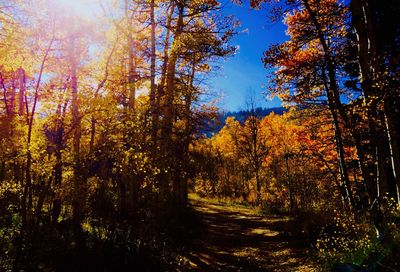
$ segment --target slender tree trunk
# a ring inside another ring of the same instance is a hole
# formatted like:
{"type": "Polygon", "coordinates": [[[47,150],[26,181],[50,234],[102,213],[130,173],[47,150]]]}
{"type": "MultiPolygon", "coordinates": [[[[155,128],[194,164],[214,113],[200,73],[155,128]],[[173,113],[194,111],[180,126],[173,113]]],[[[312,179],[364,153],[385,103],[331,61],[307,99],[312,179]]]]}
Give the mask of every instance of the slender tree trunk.
{"type": "Polygon", "coordinates": [[[289,162],[289,156],[287,155],[286,154],[284,160],[285,158],[286,171],[288,182],[287,180],[288,188],[289,201],[290,207],[290,212],[291,214],[294,210],[294,199],[292,189],[292,183],[290,171],[289,162]]]}
{"type": "MultiPolygon", "coordinates": [[[[62,181],[62,156],[61,149],[57,144],[56,149],[56,163],[54,169],[54,184],[56,189],[60,188],[62,181]]],[[[57,222],[59,216],[61,212],[61,199],[57,192],[57,194],[54,197],[52,208],[52,218],[53,222],[57,222]]]]}
{"type": "MultiPolygon", "coordinates": [[[[165,157],[166,168],[171,170],[175,168],[173,165],[177,157],[174,157],[174,148],[178,147],[172,143],[172,139],[174,115],[175,82],[176,66],[179,52],[178,51],[180,37],[183,32],[183,17],[184,7],[182,3],[177,3],[178,15],[174,38],[174,39],[168,61],[166,72],[166,79],[164,113],[161,132],[162,148],[162,153],[165,157]]],[[[176,197],[179,193],[178,193],[180,186],[177,186],[172,179],[173,189],[173,194],[174,200],[179,208],[180,202],[176,197]]],[[[172,173],[167,173],[161,177],[165,180],[160,181],[165,185],[160,185],[167,187],[173,177],[172,173]]]]}
{"type": "Polygon", "coordinates": [[[193,61],[191,69],[191,73],[189,78],[189,82],[187,92],[185,98],[184,119],[185,125],[185,129],[183,143],[183,159],[182,161],[183,175],[180,187],[180,195],[182,207],[187,207],[188,201],[188,193],[187,189],[189,176],[188,176],[187,172],[189,169],[189,160],[190,162],[189,153],[189,148],[191,141],[192,127],[192,114],[191,109],[192,103],[192,99],[195,89],[194,85],[194,81],[196,69],[196,60],[194,55],[192,62],[193,61]]]}
{"type": "MultiPolygon", "coordinates": [[[[55,149],[56,162],[54,168],[54,185],[55,189],[60,188],[62,181],[62,172],[63,168],[62,155],[63,142],[64,132],[64,117],[66,105],[67,103],[64,104],[64,112],[60,100],[57,110],[56,133],[56,143],[55,141],[56,151],[55,149]]],[[[52,221],[56,223],[61,212],[61,199],[57,192],[54,197],[52,208],[52,221]]]]}
{"type": "Polygon", "coordinates": [[[2,100],[4,104],[4,107],[6,111],[7,117],[10,117],[10,112],[8,103],[7,96],[8,91],[4,81],[4,79],[3,75],[0,71],[0,85],[3,90],[3,95],[2,100]]]}
{"type": "MultiPolygon", "coordinates": [[[[165,107],[165,100],[163,99],[165,95],[167,73],[167,69],[169,64],[169,52],[171,35],[172,21],[173,14],[175,9],[175,4],[173,0],[168,8],[168,14],[166,22],[166,31],[164,43],[163,61],[162,63],[160,80],[157,87],[156,100],[155,102],[157,131],[156,139],[157,139],[156,147],[163,151],[161,154],[161,159],[164,161],[163,154],[165,151],[164,143],[158,141],[158,130],[162,129],[161,130],[161,138],[164,137],[165,132],[164,131],[163,122],[160,122],[160,116],[163,112],[163,108],[165,107]]],[[[167,199],[170,190],[169,186],[169,182],[166,173],[162,172],[157,176],[160,192],[159,196],[162,203],[167,199]]]]}
{"type": "MultiPolygon", "coordinates": [[[[315,11],[311,7],[308,0],[303,0],[304,5],[317,31],[319,41],[323,49],[324,55],[324,59],[327,67],[328,75],[329,82],[328,95],[332,94],[331,99],[335,99],[335,104],[333,110],[335,112],[336,108],[340,108],[341,104],[339,96],[339,88],[337,82],[335,65],[331,55],[330,49],[325,38],[321,25],[316,16],[315,11]]],[[[340,169],[344,184],[350,205],[354,207],[354,202],[353,195],[350,182],[348,176],[347,168],[345,162],[343,150],[342,142],[337,136],[337,140],[339,156],[340,169]]],[[[339,128],[339,124],[335,124],[335,127],[339,128]]],[[[341,134],[339,129],[337,132],[337,133],[341,134]]],[[[337,115],[335,114],[336,118],[337,120],[337,115]]]]}
{"type": "Polygon", "coordinates": [[[83,190],[82,182],[81,159],[80,153],[81,133],[81,119],[79,105],[78,89],[77,66],[78,65],[76,45],[76,30],[74,29],[72,33],[69,33],[69,53],[68,51],[70,70],[70,88],[72,95],[72,124],[73,134],[72,145],[73,167],[73,183],[72,216],[74,237],[77,244],[76,248],[79,255],[83,251],[85,243],[81,223],[83,219],[83,214],[82,210],[83,206],[82,197],[82,188],[83,190]]]}
{"type": "Polygon", "coordinates": [[[125,14],[127,22],[128,32],[127,38],[128,48],[128,79],[129,101],[129,107],[132,114],[135,112],[136,88],[136,73],[134,47],[133,32],[132,34],[133,28],[133,24],[131,16],[129,10],[129,1],[125,0],[125,14]]]}
{"type": "Polygon", "coordinates": [[[342,131],[340,127],[339,120],[337,112],[337,106],[336,108],[334,97],[328,85],[328,81],[326,78],[325,67],[323,67],[323,78],[326,91],[328,99],[328,103],[329,109],[331,113],[333,124],[335,138],[336,148],[338,156],[338,163],[340,172],[341,182],[339,186],[340,188],[340,192],[347,203],[351,208],[353,205],[352,200],[351,200],[348,188],[350,184],[346,162],[345,158],[342,134],[342,131]]]}
{"type": "MultiPolygon", "coordinates": [[[[383,118],[379,117],[383,114],[377,110],[376,99],[373,95],[378,95],[377,90],[374,86],[374,79],[379,80],[379,69],[376,56],[373,24],[370,11],[368,4],[368,0],[352,0],[350,5],[352,17],[352,25],[355,30],[357,36],[358,52],[358,61],[360,70],[361,86],[364,96],[364,100],[367,105],[372,105],[367,108],[367,113],[371,138],[371,149],[375,152],[376,174],[376,184],[368,184],[370,197],[373,199],[380,196],[379,188],[382,184],[389,184],[388,178],[385,172],[385,152],[381,143],[383,137],[388,137],[388,141],[392,152],[392,142],[389,135],[390,129],[386,135],[376,121],[383,118]]],[[[396,164],[392,165],[393,176],[397,179],[396,164]]],[[[387,108],[384,107],[385,118],[387,108]]]]}
{"type": "Polygon", "coordinates": [[[13,120],[14,120],[16,112],[16,88],[14,82],[13,85],[10,89],[11,89],[10,93],[10,97],[9,101],[10,101],[9,105],[9,109],[10,119],[13,120]]]}
{"type": "Polygon", "coordinates": [[[24,187],[22,199],[22,214],[23,224],[26,224],[32,207],[32,185],[31,166],[32,162],[31,145],[33,126],[39,94],[44,67],[54,40],[54,36],[51,40],[42,60],[38,77],[35,88],[33,105],[31,113],[27,110],[28,131],[27,140],[27,149],[26,174],[26,181],[24,187]]]}
{"type": "Polygon", "coordinates": [[[150,108],[152,119],[152,139],[154,144],[156,143],[158,124],[158,118],[156,106],[156,99],[157,95],[156,92],[157,90],[155,82],[156,72],[156,38],[155,31],[156,33],[155,10],[155,0],[150,0],[150,12],[151,34],[151,52],[150,56],[151,60],[150,69],[150,108]]]}
{"type": "Polygon", "coordinates": [[[19,116],[23,116],[24,114],[24,108],[25,106],[24,101],[26,89],[26,79],[25,72],[23,68],[19,68],[17,72],[18,72],[19,84],[19,103],[18,112],[19,116]]]}
{"type": "MultiPolygon", "coordinates": [[[[136,96],[136,82],[137,78],[136,71],[136,56],[134,52],[133,26],[133,22],[129,8],[129,1],[125,0],[125,14],[127,22],[128,30],[127,43],[128,41],[128,80],[129,100],[129,104],[128,108],[129,118],[135,118],[136,96]]],[[[129,192],[128,197],[129,197],[126,202],[129,214],[134,214],[135,204],[137,201],[136,197],[137,183],[137,178],[134,173],[127,178],[128,184],[126,186],[129,192]]],[[[131,131],[131,141],[135,136],[135,131],[131,131]]],[[[133,147],[136,148],[136,146],[133,147]]]]}
{"type": "MultiPolygon", "coordinates": [[[[163,61],[161,69],[161,76],[160,81],[158,85],[158,90],[156,98],[156,106],[158,111],[160,110],[161,106],[161,100],[162,98],[165,94],[165,86],[167,70],[168,65],[169,61],[169,51],[171,30],[172,17],[175,7],[174,2],[172,2],[170,7],[169,8],[169,13],[167,18],[166,29],[165,39],[164,44],[163,61]]],[[[157,112],[157,118],[159,117],[160,113],[161,112],[157,112]]],[[[158,124],[158,119],[157,122],[158,124]]]]}
{"type": "Polygon", "coordinates": [[[394,116],[394,112],[393,108],[392,103],[387,97],[384,102],[385,110],[385,120],[387,135],[389,142],[390,153],[391,163],[393,171],[393,174],[395,182],[393,188],[396,191],[392,193],[397,197],[397,203],[400,203],[400,194],[399,190],[400,186],[400,153],[399,134],[394,121],[395,120],[394,116]]]}
{"type": "Polygon", "coordinates": [[[44,55],[41,63],[37,81],[35,86],[33,106],[31,112],[29,112],[27,98],[26,101],[26,112],[28,125],[27,146],[26,176],[26,181],[24,185],[23,193],[21,203],[21,210],[22,222],[21,231],[17,239],[16,246],[16,256],[13,265],[13,271],[19,271],[19,263],[23,250],[22,246],[24,241],[25,232],[28,227],[28,224],[30,219],[30,215],[32,208],[32,187],[31,166],[32,162],[31,145],[31,141],[33,128],[33,124],[36,111],[36,108],[39,96],[39,91],[41,84],[42,77],[47,59],[54,41],[54,36],[49,43],[44,55]]]}
{"type": "MultiPolygon", "coordinates": [[[[76,62],[74,53],[72,53],[71,68],[71,80],[72,102],[72,124],[74,133],[73,136],[73,147],[74,165],[75,163],[74,170],[74,177],[76,193],[75,205],[74,209],[77,217],[80,218],[79,212],[80,213],[78,205],[78,199],[80,199],[79,190],[80,192],[80,183],[79,179],[80,173],[80,151],[81,129],[81,123],[79,109],[78,89],[77,72],[76,62]]],[[[72,42],[72,46],[74,46],[74,42],[72,42]]]]}
{"type": "Polygon", "coordinates": [[[256,167],[255,171],[256,185],[257,189],[256,187],[257,193],[257,204],[258,206],[262,204],[261,201],[261,183],[259,175],[259,167],[256,167]]]}
{"type": "Polygon", "coordinates": [[[163,138],[166,148],[170,142],[171,138],[173,121],[173,104],[175,92],[175,83],[176,63],[178,59],[178,49],[180,37],[183,32],[183,17],[184,7],[182,4],[178,4],[178,16],[176,28],[174,38],[167,68],[166,87],[166,104],[164,108],[164,113],[163,138]]]}

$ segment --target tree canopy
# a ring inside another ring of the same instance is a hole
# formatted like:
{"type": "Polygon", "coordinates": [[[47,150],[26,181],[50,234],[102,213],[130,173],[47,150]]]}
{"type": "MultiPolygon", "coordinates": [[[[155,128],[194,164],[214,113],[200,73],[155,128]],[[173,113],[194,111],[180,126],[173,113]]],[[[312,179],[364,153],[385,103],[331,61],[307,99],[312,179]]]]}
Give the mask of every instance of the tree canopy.
{"type": "Polygon", "coordinates": [[[305,235],[320,259],[329,260],[333,266],[342,261],[374,270],[380,266],[398,268],[399,229],[400,189],[400,4],[395,0],[380,1],[376,0],[251,0],[250,5],[255,9],[269,9],[270,20],[282,21],[286,27],[287,41],[270,45],[261,57],[266,70],[266,95],[280,98],[287,109],[263,110],[253,103],[240,114],[225,114],[205,98],[209,89],[207,82],[227,57],[233,57],[237,49],[232,42],[240,24],[235,18],[222,11],[224,3],[214,0],[124,0],[93,3],[98,12],[98,17],[88,18],[55,0],[5,0],[0,2],[0,271],[123,271],[144,266],[148,271],[170,271],[179,266],[179,248],[184,249],[190,237],[190,222],[193,210],[188,198],[190,192],[206,197],[237,201],[269,214],[286,214],[298,223],[299,235],[305,235]],[[314,216],[321,218],[320,222],[310,219],[314,216]]]}

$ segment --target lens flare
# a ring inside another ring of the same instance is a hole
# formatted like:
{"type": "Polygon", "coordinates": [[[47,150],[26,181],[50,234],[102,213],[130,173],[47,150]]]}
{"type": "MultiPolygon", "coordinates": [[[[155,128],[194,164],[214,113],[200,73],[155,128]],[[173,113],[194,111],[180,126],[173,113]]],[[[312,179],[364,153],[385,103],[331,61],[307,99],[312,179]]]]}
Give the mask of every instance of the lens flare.
{"type": "Polygon", "coordinates": [[[57,0],[57,4],[58,4],[60,8],[66,10],[67,12],[71,12],[79,16],[87,18],[92,18],[99,14],[100,10],[99,5],[99,1],[97,0],[57,0]]]}

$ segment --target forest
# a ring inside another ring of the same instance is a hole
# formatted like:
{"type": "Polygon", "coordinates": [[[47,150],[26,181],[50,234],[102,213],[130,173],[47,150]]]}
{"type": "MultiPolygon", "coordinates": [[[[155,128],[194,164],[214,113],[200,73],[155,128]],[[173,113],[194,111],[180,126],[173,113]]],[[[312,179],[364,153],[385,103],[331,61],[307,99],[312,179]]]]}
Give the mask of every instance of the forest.
{"type": "Polygon", "coordinates": [[[367,271],[400,271],[400,2],[396,0],[257,0],[244,1],[195,0],[0,0],[0,271],[367,271]],[[239,112],[225,112],[219,107],[209,80],[221,73],[227,60],[236,57],[241,49],[234,42],[245,26],[224,8],[232,4],[245,12],[263,10],[268,14],[265,21],[284,24],[287,40],[266,44],[258,60],[264,65],[265,82],[259,82],[264,99],[279,98],[284,108],[262,109],[253,99],[239,112]],[[85,1],[99,14],[95,18],[77,11],[85,1]]]}

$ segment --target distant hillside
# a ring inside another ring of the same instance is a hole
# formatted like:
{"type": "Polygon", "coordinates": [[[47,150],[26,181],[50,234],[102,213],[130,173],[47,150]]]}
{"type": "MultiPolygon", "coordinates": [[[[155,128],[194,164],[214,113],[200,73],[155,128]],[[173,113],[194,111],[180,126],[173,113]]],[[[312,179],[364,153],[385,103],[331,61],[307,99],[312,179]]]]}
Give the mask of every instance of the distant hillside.
{"type": "Polygon", "coordinates": [[[255,116],[263,118],[264,117],[268,115],[272,112],[276,114],[282,114],[287,111],[287,109],[283,107],[265,108],[259,107],[255,109],[253,114],[252,111],[248,110],[241,110],[239,111],[222,113],[221,116],[223,123],[227,117],[231,117],[231,116],[235,117],[235,119],[241,122],[243,122],[250,116],[254,114],[255,116]]]}
{"type": "Polygon", "coordinates": [[[253,114],[257,116],[257,117],[262,118],[268,115],[272,112],[276,114],[282,114],[288,110],[283,107],[265,108],[259,107],[254,110],[254,114],[249,110],[244,110],[229,112],[220,112],[215,120],[206,120],[204,126],[201,130],[201,134],[206,135],[210,137],[214,134],[219,132],[225,124],[226,117],[233,117],[237,120],[242,123],[250,116],[253,114]]]}

